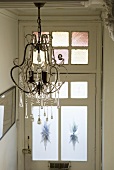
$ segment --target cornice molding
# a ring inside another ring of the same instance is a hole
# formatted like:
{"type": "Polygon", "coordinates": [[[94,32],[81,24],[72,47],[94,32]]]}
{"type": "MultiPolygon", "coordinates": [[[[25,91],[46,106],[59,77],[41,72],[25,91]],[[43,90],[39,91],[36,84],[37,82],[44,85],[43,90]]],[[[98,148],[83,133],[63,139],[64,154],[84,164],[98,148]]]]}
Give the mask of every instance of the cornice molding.
{"type": "MultiPolygon", "coordinates": [[[[68,22],[72,21],[71,22],[78,21],[82,22],[80,21],[85,22],[83,21],[87,22],[85,21],[97,22],[101,22],[101,19],[99,15],[93,16],[95,15],[91,15],[87,16],[88,15],[82,16],[81,15],[75,16],[67,16],[63,15],[59,16],[53,16],[55,15],[51,16],[42,16],[42,21],[45,22],[45,21],[49,22],[53,21],[52,22],[56,21],[55,22],[59,21],[59,22],[63,21],[61,22],[66,21],[70,21],[68,22]]],[[[19,21],[35,21],[36,23],[37,17],[35,16],[20,16],[18,17],[19,21]]]]}
{"type": "Polygon", "coordinates": [[[104,0],[104,10],[105,8],[103,15],[103,17],[105,24],[109,31],[109,34],[113,41],[114,41],[114,0],[104,0]]]}
{"type": "Polygon", "coordinates": [[[113,23],[114,21],[114,0],[104,0],[105,4],[105,8],[107,17],[106,17],[105,21],[109,23],[107,24],[113,23]]]}
{"type": "Polygon", "coordinates": [[[14,20],[17,20],[18,22],[18,16],[12,13],[5,9],[0,9],[0,15],[2,15],[10,18],[14,20]]]}

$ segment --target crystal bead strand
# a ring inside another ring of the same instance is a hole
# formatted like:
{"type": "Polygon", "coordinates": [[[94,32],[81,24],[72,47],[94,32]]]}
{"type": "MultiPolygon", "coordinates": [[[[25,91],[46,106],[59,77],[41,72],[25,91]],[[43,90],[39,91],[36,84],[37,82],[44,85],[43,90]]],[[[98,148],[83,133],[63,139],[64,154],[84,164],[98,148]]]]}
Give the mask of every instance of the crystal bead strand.
{"type": "Polygon", "coordinates": [[[39,107],[39,111],[37,124],[41,124],[40,111],[40,105],[39,107]]]}
{"type": "Polygon", "coordinates": [[[47,106],[47,112],[46,117],[46,121],[48,121],[48,96],[46,100],[47,106]]]}
{"type": "MultiPolygon", "coordinates": [[[[20,98],[19,102],[19,106],[22,107],[24,106],[23,101],[23,93],[20,89],[20,97],[18,98],[20,98]]],[[[23,86],[24,88],[22,77],[20,73],[19,79],[19,83],[23,89],[23,86]]]]}
{"type": "MultiPolygon", "coordinates": [[[[58,110],[60,108],[59,97],[59,88],[57,91],[58,94],[57,105],[58,110]]],[[[58,87],[60,87],[61,83],[60,84],[60,79],[59,68],[58,71],[58,87]]]]}
{"type": "Polygon", "coordinates": [[[19,106],[22,107],[23,107],[23,93],[20,89],[20,93],[19,102],[19,106]]]}
{"type": "MultiPolygon", "coordinates": [[[[57,99],[56,90],[55,93],[54,103],[57,103],[57,99]]],[[[55,89],[56,89],[56,88],[55,87],[55,89]]]]}
{"type": "Polygon", "coordinates": [[[52,109],[53,103],[53,99],[51,99],[51,119],[53,119],[53,113],[52,109]]]}
{"type": "Polygon", "coordinates": [[[44,100],[44,116],[46,116],[45,107],[46,102],[44,100]]]}
{"type": "Polygon", "coordinates": [[[41,109],[43,109],[43,98],[42,94],[40,98],[41,104],[41,109]]]}
{"type": "Polygon", "coordinates": [[[28,119],[28,114],[27,109],[28,105],[27,101],[27,97],[25,95],[25,118],[28,119]]]}
{"type": "Polygon", "coordinates": [[[59,90],[57,91],[58,95],[57,104],[57,109],[61,108],[60,107],[59,96],[59,90]]]}
{"type": "Polygon", "coordinates": [[[31,121],[34,122],[34,119],[32,111],[32,107],[34,103],[33,101],[33,97],[31,97],[31,114],[30,112],[31,121]]]}

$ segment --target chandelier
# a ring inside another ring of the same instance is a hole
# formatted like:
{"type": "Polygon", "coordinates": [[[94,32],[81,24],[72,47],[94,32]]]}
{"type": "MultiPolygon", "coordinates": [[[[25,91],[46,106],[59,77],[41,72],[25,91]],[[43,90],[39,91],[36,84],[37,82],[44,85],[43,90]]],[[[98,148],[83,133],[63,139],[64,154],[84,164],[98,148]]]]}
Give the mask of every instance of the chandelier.
{"type": "MultiPolygon", "coordinates": [[[[60,74],[61,68],[64,69],[67,74],[67,70],[64,65],[64,59],[61,54],[58,55],[59,65],[55,58],[54,49],[52,46],[52,38],[53,38],[51,34],[43,34],[41,30],[40,8],[44,6],[44,3],[35,3],[35,5],[38,9],[38,20],[37,18],[38,29],[37,33],[29,34],[26,35],[25,38],[27,41],[27,43],[24,50],[24,55],[23,60],[21,64],[18,63],[18,58],[15,58],[13,62],[14,64],[13,68],[11,70],[10,75],[11,73],[11,78],[14,83],[18,88],[20,92],[19,98],[19,103],[20,107],[24,107],[23,100],[23,94],[25,94],[25,118],[28,118],[27,107],[28,109],[28,98],[30,98],[31,102],[31,112],[30,116],[32,121],[34,121],[34,117],[32,113],[32,106],[36,104],[39,105],[38,121],[36,122],[41,125],[41,119],[40,110],[44,108],[44,116],[46,116],[46,121],[48,121],[48,113],[45,112],[45,107],[56,105],[59,110],[59,92],[61,87],[64,83],[65,81],[62,82],[60,78],[60,74]],[[15,69],[19,69],[19,78],[18,83],[14,77],[13,73],[15,69]],[[38,56],[36,57],[37,59],[35,63],[34,61],[34,56],[38,56]]],[[[51,111],[51,118],[49,119],[53,119],[53,117],[52,108],[51,111]]]]}

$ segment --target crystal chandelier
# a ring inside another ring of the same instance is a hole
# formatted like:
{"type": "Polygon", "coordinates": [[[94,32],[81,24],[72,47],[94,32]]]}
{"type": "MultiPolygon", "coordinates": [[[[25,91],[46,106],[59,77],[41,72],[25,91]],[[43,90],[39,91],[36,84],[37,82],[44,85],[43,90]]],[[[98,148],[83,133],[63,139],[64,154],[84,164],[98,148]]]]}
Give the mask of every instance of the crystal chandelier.
{"type": "MultiPolygon", "coordinates": [[[[51,34],[42,34],[41,29],[40,8],[44,6],[44,3],[35,3],[35,5],[38,9],[38,17],[37,21],[38,25],[38,30],[37,34],[33,33],[32,35],[28,34],[25,37],[27,41],[27,43],[24,50],[24,55],[23,60],[21,64],[18,64],[18,58],[15,58],[13,62],[14,64],[13,68],[11,70],[11,78],[14,83],[18,88],[20,92],[20,99],[19,103],[20,107],[23,107],[23,92],[25,95],[25,118],[28,118],[27,107],[28,109],[28,98],[30,98],[31,102],[31,112],[30,116],[32,121],[34,121],[34,118],[32,112],[32,106],[36,104],[39,105],[39,111],[37,124],[41,124],[41,120],[40,109],[44,109],[44,116],[46,116],[46,121],[48,121],[48,113],[45,112],[45,107],[56,105],[59,110],[59,92],[61,87],[64,83],[65,81],[62,82],[60,79],[60,71],[61,69],[65,69],[66,74],[67,70],[64,65],[64,59],[61,54],[58,55],[59,65],[55,58],[54,52],[54,48],[52,46],[52,38],[53,38],[51,34]],[[13,75],[13,73],[15,69],[19,69],[19,83],[17,83],[13,75]],[[37,60],[34,64],[34,55],[37,55],[37,60]]],[[[51,119],[53,119],[53,114],[51,108],[51,119]]]]}

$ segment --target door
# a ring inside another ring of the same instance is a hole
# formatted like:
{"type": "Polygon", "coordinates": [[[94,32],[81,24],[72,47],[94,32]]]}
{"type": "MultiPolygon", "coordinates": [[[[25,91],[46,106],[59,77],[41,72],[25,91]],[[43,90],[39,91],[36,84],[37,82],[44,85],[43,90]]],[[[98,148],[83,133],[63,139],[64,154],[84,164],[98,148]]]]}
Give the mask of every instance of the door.
{"type": "MultiPolygon", "coordinates": [[[[20,126],[19,133],[23,133],[20,136],[19,150],[19,165],[21,168],[22,159],[21,150],[23,147],[23,135],[24,137],[24,155],[23,153],[25,170],[37,170],[35,169],[43,170],[49,169],[49,162],[66,162],[71,161],[72,170],[78,169],[81,170],[94,170],[99,169],[96,167],[100,167],[100,142],[99,138],[100,134],[100,123],[99,119],[100,111],[100,92],[97,96],[96,91],[96,85],[98,88],[99,93],[100,91],[100,73],[100,67],[95,66],[100,63],[100,57],[97,52],[100,51],[100,48],[97,49],[98,39],[97,35],[96,24],[91,23],[85,24],[81,23],[77,25],[72,22],[70,27],[64,20],[64,25],[54,22],[55,26],[45,27],[44,33],[48,31],[47,30],[51,33],[58,31],[59,32],[68,32],[64,34],[70,37],[67,38],[69,45],[64,47],[60,47],[56,46],[56,53],[58,53],[57,50],[64,51],[66,61],[65,65],[69,73],[65,83],[60,91],[60,107],[58,110],[56,106],[50,107],[52,106],[45,107],[46,113],[48,112],[49,119],[53,111],[53,121],[48,120],[47,126],[49,127],[50,137],[46,144],[41,136],[44,123],[44,107],[42,110],[37,103],[37,105],[32,104],[31,108],[31,99],[27,97],[27,113],[26,110],[26,106],[23,112],[28,115],[28,119],[23,120],[23,115],[21,121],[24,126],[24,131],[22,126],[20,126]],[[79,47],[74,44],[73,46],[71,40],[77,35],[79,39],[79,47]],[[42,117],[42,124],[38,126],[37,121],[39,110],[42,117]],[[31,113],[36,117],[35,121],[31,123],[31,113]],[[76,61],[74,55],[80,55],[80,59],[76,61]],[[75,141],[72,140],[72,134],[75,137],[75,141]],[[81,39],[84,40],[85,44],[81,43],[81,39]]],[[[21,40],[22,40],[24,35],[31,33],[37,28],[35,27],[29,27],[28,21],[25,27],[21,27],[21,40]]],[[[21,55],[24,44],[23,40],[20,44],[20,53],[21,55]]],[[[64,71],[62,75],[62,81],[64,78],[64,71]]],[[[22,116],[22,110],[21,108],[20,113],[22,116]]],[[[44,25],[48,24],[49,23],[45,23],[44,25]]]]}
{"type": "MultiPolygon", "coordinates": [[[[95,74],[69,74],[67,78],[66,82],[63,86],[60,91],[60,107],[58,110],[56,106],[52,106],[53,114],[53,120],[50,119],[51,110],[51,106],[48,106],[48,114],[49,120],[47,123],[43,114],[47,107],[42,109],[37,105],[33,105],[31,110],[31,100],[28,98],[28,119],[25,120],[25,144],[26,148],[31,148],[31,154],[25,154],[25,170],[33,170],[37,169],[44,170],[48,169],[49,161],[70,161],[72,170],[78,169],[83,170],[83,169],[88,170],[88,169],[95,170],[95,111],[95,74]],[[46,121],[48,128],[49,126],[50,134],[49,140],[45,143],[42,138],[42,130],[46,121]],[[37,121],[39,109],[41,114],[42,124],[40,125],[37,124],[37,121]],[[29,115],[31,115],[31,111],[35,118],[34,122],[31,122],[31,118],[29,115]],[[72,137],[73,133],[76,139],[74,142],[72,137]]],[[[61,77],[64,78],[64,75],[61,77]]]]}

